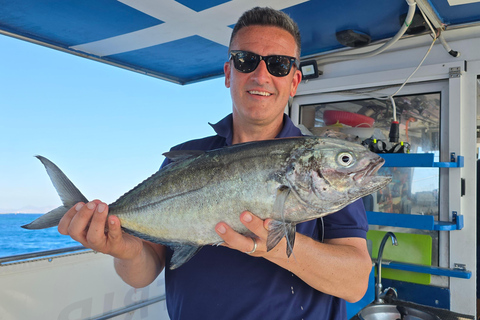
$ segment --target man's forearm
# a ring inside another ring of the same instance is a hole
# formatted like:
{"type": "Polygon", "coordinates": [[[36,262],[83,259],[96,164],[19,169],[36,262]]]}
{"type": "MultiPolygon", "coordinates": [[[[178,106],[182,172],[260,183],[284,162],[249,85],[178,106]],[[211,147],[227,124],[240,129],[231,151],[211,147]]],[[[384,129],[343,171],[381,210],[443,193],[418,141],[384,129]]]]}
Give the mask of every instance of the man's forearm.
{"type": "Polygon", "coordinates": [[[165,253],[166,249],[164,246],[152,244],[144,241],[141,253],[134,258],[130,260],[114,258],[114,266],[117,273],[126,283],[136,288],[141,288],[147,286],[153,282],[161,272],[165,265],[165,253]]]}
{"type": "Polygon", "coordinates": [[[328,240],[323,244],[303,235],[297,233],[293,254],[288,259],[285,253],[285,241],[274,249],[279,251],[273,256],[269,256],[267,259],[290,271],[312,287],[325,293],[342,298],[350,302],[357,301],[362,298],[365,293],[368,286],[368,277],[372,267],[372,263],[366,247],[365,240],[360,238],[347,238],[328,240]]]}

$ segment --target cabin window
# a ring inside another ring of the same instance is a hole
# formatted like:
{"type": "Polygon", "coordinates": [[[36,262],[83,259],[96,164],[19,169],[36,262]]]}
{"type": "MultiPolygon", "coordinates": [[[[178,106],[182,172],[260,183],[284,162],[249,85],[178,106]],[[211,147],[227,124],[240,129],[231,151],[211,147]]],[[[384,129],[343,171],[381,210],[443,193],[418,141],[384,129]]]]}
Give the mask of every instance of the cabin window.
{"type": "MultiPolygon", "coordinates": [[[[338,100],[299,106],[299,123],[315,135],[322,136],[338,132],[345,134],[349,134],[351,139],[359,143],[367,141],[371,138],[375,138],[379,144],[378,152],[389,151],[398,143],[389,143],[389,133],[393,115],[393,107],[390,101],[371,98],[354,100],[338,100]]],[[[440,173],[438,168],[391,167],[380,169],[379,174],[392,175],[392,181],[387,187],[364,199],[368,211],[434,216],[435,220],[441,220],[439,214],[440,173]]],[[[394,97],[397,119],[400,127],[399,136],[399,142],[404,142],[404,146],[409,146],[410,153],[433,153],[435,161],[439,162],[440,148],[440,136],[441,92],[432,92],[419,94],[401,95],[394,97]]],[[[438,253],[439,232],[414,229],[397,228],[371,225],[369,230],[396,231],[431,236],[431,265],[439,265],[438,253]]],[[[396,151],[401,151],[399,145],[396,151]]]]}

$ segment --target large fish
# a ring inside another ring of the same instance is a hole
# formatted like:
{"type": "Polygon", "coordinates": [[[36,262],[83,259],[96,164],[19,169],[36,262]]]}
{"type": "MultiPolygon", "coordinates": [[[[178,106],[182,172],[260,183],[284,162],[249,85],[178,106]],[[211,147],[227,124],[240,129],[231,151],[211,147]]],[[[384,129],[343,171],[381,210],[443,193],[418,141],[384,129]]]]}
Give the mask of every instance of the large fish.
{"type": "MultiPolygon", "coordinates": [[[[239,214],[247,209],[262,219],[273,218],[267,241],[268,251],[276,246],[283,237],[287,238],[287,256],[291,254],[294,244],[295,224],[324,216],[337,211],[356,200],[386,186],[391,181],[390,177],[376,175],[377,170],[383,165],[384,160],[361,145],[338,139],[311,137],[298,137],[246,143],[209,151],[172,151],[164,154],[174,162],[160,170],[109,205],[109,215],[115,215],[120,219],[123,230],[142,239],[170,246],[174,251],[170,267],[175,268],[186,262],[204,245],[219,244],[222,240],[215,231],[216,223],[223,221],[242,234],[249,235],[249,230],[239,221],[239,214]]],[[[78,202],[88,201],[55,164],[43,157],[36,156],[44,165],[62,201],[62,205],[23,227],[29,229],[39,229],[56,226],[66,211],[78,202]]]]}

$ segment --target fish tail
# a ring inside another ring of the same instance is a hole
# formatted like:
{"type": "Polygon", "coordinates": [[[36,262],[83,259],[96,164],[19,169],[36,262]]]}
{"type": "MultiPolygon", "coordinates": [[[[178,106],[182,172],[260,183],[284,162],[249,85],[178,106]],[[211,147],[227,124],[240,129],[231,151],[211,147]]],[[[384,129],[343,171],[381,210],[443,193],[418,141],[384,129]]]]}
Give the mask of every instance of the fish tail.
{"type": "Polygon", "coordinates": [[[22,226],[22,228],[29,229],[43,229],[56,226],[67,211],[78,202],[89,202],[68,178],[53,162],[44,157],[37,155],[36,157],[40,160],[45,167],[48,174],[56,190],[62,201],[63,205],[54,209],[28,224],[22,226]]]}

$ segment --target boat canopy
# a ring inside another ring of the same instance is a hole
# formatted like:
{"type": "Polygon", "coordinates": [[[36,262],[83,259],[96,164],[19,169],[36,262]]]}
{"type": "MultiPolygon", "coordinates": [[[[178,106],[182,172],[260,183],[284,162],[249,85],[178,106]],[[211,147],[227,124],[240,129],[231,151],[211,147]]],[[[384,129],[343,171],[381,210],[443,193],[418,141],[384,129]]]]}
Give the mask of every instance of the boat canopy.
{"type": "MultiPolygon", "coordinates": [[[[228,45],[232,29],[239,16],[245,11],[255,6],[267,6],[284,11],[298,23],[302,36],[302,60],[344,48],[361,46],[387,40],[393,37],[403,24],[409,5],[406,0],[346,0],[336,1],[314,0],[209,0],[117,0],[0,0],[0,33],[18,38],[177,83],[184,84],[222,76],[224,63],[228,57],[228,45]]],[[[430,12],[429,17],[436,28],[453,28],[478,23],[480,19],[480,3],[474,0],[417,0],[417,5],[426,7],[430,12]]],[[[420,15],[412,27],[413,33],[429,32],[420,15]]]]}

